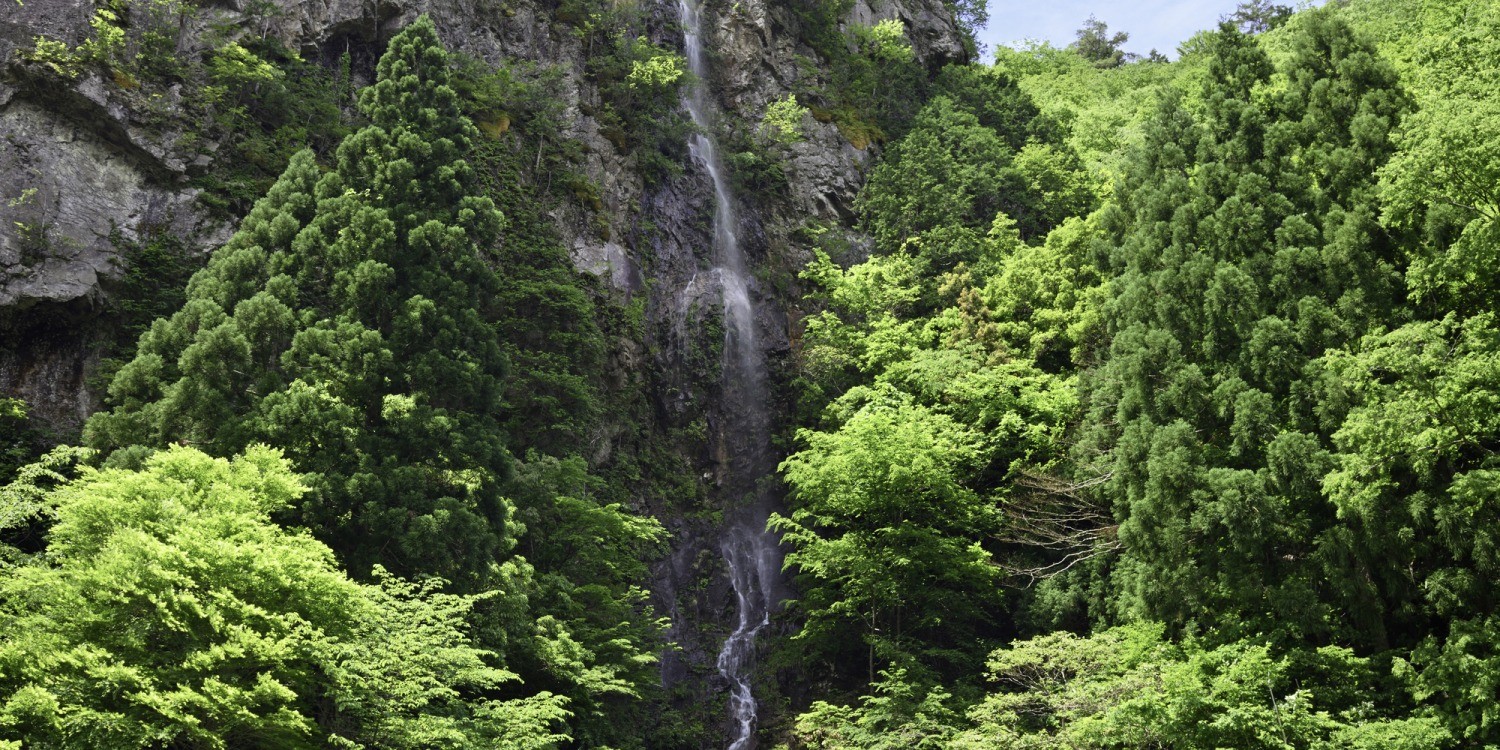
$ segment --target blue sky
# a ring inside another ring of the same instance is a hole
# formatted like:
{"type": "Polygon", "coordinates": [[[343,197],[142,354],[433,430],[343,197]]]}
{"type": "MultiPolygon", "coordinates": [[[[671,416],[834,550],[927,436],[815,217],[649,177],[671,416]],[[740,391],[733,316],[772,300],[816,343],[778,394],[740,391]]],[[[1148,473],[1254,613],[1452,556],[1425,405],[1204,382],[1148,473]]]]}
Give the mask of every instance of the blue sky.
{"type": "Polygon", "coordinates": [[[1237,0],[1131,0],[1127,2],[1100,0],[989,0],[989,26],[980,32],[979,40],[991,48],[1028,39],[1046,40],[1060,47],[1072,42],[1076,31],[1091,14],[1108,24],[1111,32],[1124,31],[1130,34],[1125,50],[1143,55],[1153,48],[1175,58],[1176,46],[1198,31],[1213,27],[1223,15],[1232,11],[1238,4],[1237,0]]]}

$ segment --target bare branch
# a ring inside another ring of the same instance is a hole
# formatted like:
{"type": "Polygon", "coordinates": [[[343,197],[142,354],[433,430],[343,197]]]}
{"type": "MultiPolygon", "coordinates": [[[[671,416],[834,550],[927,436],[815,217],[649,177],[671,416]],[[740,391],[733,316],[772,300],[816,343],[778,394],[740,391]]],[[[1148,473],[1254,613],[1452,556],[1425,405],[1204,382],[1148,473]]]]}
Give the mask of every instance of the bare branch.
{"type": "Polygon", "coordinates": [[[1006,528],[996,537],[999,542],[1036,550],[1047,562],[1033,565],[1034,560],[1001,563],[1001,567],[1014,577],[1027,579],[1027,586],[1065,572],[1080,563],[1119,549],[1118,526],[1111,512],[1099,502],[1093,490],[1110,480],[1113,474],[1105,472],[1081,481],[1072,481],[1045,474],[1025,473],[1015,482],[1017,492],[1005,506],[1006,528]]]}

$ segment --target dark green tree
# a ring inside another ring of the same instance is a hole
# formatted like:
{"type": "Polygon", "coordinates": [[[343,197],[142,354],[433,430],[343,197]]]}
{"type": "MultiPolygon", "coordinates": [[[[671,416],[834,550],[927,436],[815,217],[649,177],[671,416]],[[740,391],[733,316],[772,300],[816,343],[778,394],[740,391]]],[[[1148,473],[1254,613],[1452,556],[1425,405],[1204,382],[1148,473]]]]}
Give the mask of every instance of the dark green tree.
{"type": "Polygon", "coordinates": [[[1341,633],[1373,646],[1386,642],[1377,585],[1370,583],[1368,558],[1321,492],[1322,479],[1333,467],[1329,437],[1340,417],[1320,396],[1309,365],[1326,350],[1354,340],[1390,315],[1401,299],[1392,242],[1379,224],[1374,175],[1392,151],[1389,135],[1406,105],[1391,70],[1331,12],[1306,13],[1292,34],[1284,84],[1271,88],[1272,65],[1255,40],[1227,24],[1209,38],[1203,113],[1196,121],[1175,95],[1164,98],[1132,160],[1120,202],[1103,219],[1117,234],[1106,265],[1116,276],[1104,317],[1113,340],[1108,357],[1087,383],[1092,437],[1081,458],[1100,448],[1124,552],[1115,575],[1122,610],[1164,619],[1176,626],[1218,627],[1220,638],[1271,631],[1293,638],[1341,633]]]}
{"type": "MultiPolygon", "coordinates": [[[[874,169],[859,205],[882,252],[893,252],[923,232],[946,229],[978,229],[988,227],[1005,196],[1021,192],[1021,177],[1010,167],[1015,154],[995,130],[981,124],[976,116],[951,98],[940,96],[930,101],[917,117],[910,133],[890,148],[885,160],[874,169]]],[[[932,277],[951,268],[955,260],[938,256],[925,271],[932,277]]]]}
{"type": "Polygon", "coordinates": [[[1122,47],[1129,39],[1129,34],[1123,31],[1111,34],[1107,24],[1091,15],[1085,23],[1076,31],[1076,40],[1071,46],[1079,55],[1101,68],[1116,68],[1125,63],[1128,56],[1122,47]]]}
{"type": "Polygon", "coordinates": [[[1000,73],[964,73],[951,69],[938,77],[941,87],[955,96],[935,95],[917,115],[908,134],[890,147],[884,160],[874,169],[859,201],[859,209],[881,252],[895,252],[912,239],[920,242],[923,274],[935,279],[961,261],[976,259],[982,233],[987,232],[997,213],[1012,217],[1024,239],[1040,238],[1067,217],[1086,211],[1095,200],[1082,177],[1082,167],[1072,150],[1058,143],[1060,128],[1039,113],[1029,98],[1000,73]]]}
{"type": "Polygon", "coordinates": [[[514,544],[509,505],[499,493],[510,467],[500,423],[505,362],[492,322],[499,280],[482,255],[497,240],[503,217],[475,188],[476,176],[464,157],[477,133],[448,83],[450,63],[431,22],[424,17],[393,39],[377,68],[378,81],[360,95],[360,109],[371,122],[339,146],[333,170],[321,174],[310,152],[300,153],[234,236],[190,282],[183,310],[154,324],[110,386],[111,410],[90,420],[86,439],[125,462],[145,448],[185,442],[217,455],[233,454],[255,440],[276,444],[307,476],[313,490],[295,507],[294,520],[316,531],[359,576],[378,563],[402,574],[422,573],[447,577],[466,590],[476,590],[499,575],[499,559],[514,544]]]}
{"type": "Polygon", "coordinates": [[[405,576],[446,578],[458,592],[484,592],[468,618],[475,634],[534,690],[559,695],[573,710],[568,732],[580,742],[629,748],[633,728],[620,717],[636,710],[652,682],[660,629],[636,588],[662,535],[659,525],[603,498],[611,493],[571,453],[579,450],[599,411],[596,375],[603,346],[592,303],[560,245],[541,222],[537,194],[495,134],[481,135],[464,109],[478,110],[476,65],[454,65],[425,17],[394,37],[359,105],[370,124],[344,140],[326,174],[309,152],[299,153],[231,239],[190,282],[181,311],[155,322],[109,388],[113,408],[90,421],[86,438],[117,465],[130,466],[152,451],[176,442],[228,457],[254,441],[276,445],[303,473],[310,488],[278,520],[311,529],[359,579],[378,565],[405,576]],[[520,219],[502,238],[502,217],[491,195],[506,201],[520,219]],[[508,450],[512,434],[528,461],[519,465],[508,450]]]}
{"type": "Polygon", "coordinates": [[[1037,106],[1017,82],[995,66],[946,65],[933,80],[935,93],[949,98],[976,116],[980,125],[995,131],[1003,142],[1014,151],[1019,151],[1031,141],[1056,142],[1061,140],[1061,128],[1054,120],[1041,114],[1037,106]]]}
{"type": "Polygon", "coordinates": [[[38,456],[37,445],[38,441],[35,428],[29,423],[27,403],[20,399],[0,397],[0,482],[9,482],[19,469],[38,456]]]}
{"type": "Polygon", "coordinates": [[[1275,3],[1270,0],[1246,0],[1238,5],[1233,13],[1226,16],[1224,20],[1234,25],[1243,32],[1249,34],[1259,34],[1280,27],[1291,17],[1293,11],[1291,7],[1275,3]]]}

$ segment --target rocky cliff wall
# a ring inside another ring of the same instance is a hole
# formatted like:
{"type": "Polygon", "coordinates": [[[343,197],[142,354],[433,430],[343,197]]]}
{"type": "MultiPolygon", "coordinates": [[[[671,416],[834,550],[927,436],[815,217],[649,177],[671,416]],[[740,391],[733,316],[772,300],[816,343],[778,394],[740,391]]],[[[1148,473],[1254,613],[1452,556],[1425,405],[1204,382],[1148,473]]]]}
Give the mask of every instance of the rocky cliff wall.
{"type": "MultiPolygon", "coordinates": [[[[30,0],[8,9],[0,23],[0,228],[0,316],[10,350],[33,317],[77,316],[74,327],[83,327],[125,268],[118,241],[165,228],[204,254],[224,240],[234,216],[215,216],[200,205],[187,177],[212,166],[215,148],[183,138],[193,123],[172,122],[182,94],[180,85],[146,98],[92,72],[70,83],[23,59],[39,37],[76,45],[90,37],[95,4],[84,0],[30,0]]],[[[599,204],[566,206],[554,218],[579,267],[624,290],[642,285],[643,253],[652,252],[661,296],[693,296],[691,276],[701,246],[702,176],[692,174],[649,195],[643,180],[588,113],[599,98],[584,75],[588,48],[555,18],[555,3],[520,0],[406,0],[301,2],[276,0],[272,11],[235,1],[207,4],[180,34],[178,55],[202,55],[212,29],[235,35],[273,35],[308,58],[333,61],[342,50],[365,50],[368,61],[391,35],[420,13],[431,13],[450,46],[485,60],[531,60],[564,70],[566,137],[584,144],[582,169],[599,187],[599,204]],[[629,246],[644,213],[665,219],[649,248],[629,246]]],[[[802,87],[820,72],[801,63],[818,56],[801,41],[795,14],[768,0],[710,3],[710,44],[718,68],[711,86],[728,119],[757,122],[768,103],[802,87]]],[[[768,200],[751,195],[747,220],[761,228],[760,253],[786,245],[777,225],[807,217],[847,218],[872,152],[851,145],[833,124],[807,119],[805,140],[791,147],[785,193],[768,200]]],[[[933,65],[963,57],[962,37],[939,0],[858,0],[849,20],[904,19],[919,57],[933,65]]],[[[87,394],[48,394],[25,376],[0,375],[0,392],[28,395],[41,415],[74,426],[87,394]]],[[[654,40],[668,46],[681,44],[670,7],[651,8],[654,40]]],[[[0,372],[30,371],[7,360],[0,372]]]]}

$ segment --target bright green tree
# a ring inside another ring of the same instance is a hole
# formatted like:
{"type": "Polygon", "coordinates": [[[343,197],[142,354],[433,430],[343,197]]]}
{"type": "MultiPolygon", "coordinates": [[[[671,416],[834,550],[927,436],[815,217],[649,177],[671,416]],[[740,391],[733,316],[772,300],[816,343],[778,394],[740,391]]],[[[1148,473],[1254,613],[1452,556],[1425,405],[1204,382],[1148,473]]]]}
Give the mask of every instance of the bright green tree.
{"type": "Polygon", "coordinates": [[[1176,645],[1165,639],[1160,624],[1143,623],[1099,632],[1084,638],[1064,631],[1014,643],[991,654],[988,667],[993,692],[967,712],[972,726],[944,746],[953,750],[988,748],[1046,750],[1179,748],[1183,750],[1315,748],[1349,750],[1435,750],[1449,746],[1449,736],[1433,719],[1393,717],[1376,709],[1373,700],[1392,688],[1380,673],[1378,663],[1337,647],[1279,653],[1254,642],[1234,642],[1210,650],[1195,641],[1176,645]]]}
{"type": "Polygon", "coordinates": [[[1500,517],[1500,483],[1492,453],[1500,441],[1500,328],[1493,314],[1500,287],[1494,268],[1500,241],[1500,196],[1494,191],[1500,160],[1494,137],[1500,130],[1499,9],[1493,3],[1480,5],[1435,3],[1419,10],[1417,32],[1403,51],[1410,59],[1410,79],[1420,107],[1399,138],[1400,151],[1382,173],[1388,225],[1412,231],[1411,265],[1406,276],[1420,321],[1376,333],[1324,358],[1324,373],[1349,415],[1334,435],[1338,465],[1323,483],[1326,493],[1371,549],[1378,551],[1375,576],[1391,609],[1392,628],[1400,642],[1418,644],[1411,657],[1421,696],[1435,704],[1453,734],[1474,745],[1500,742],[1500,712],[1490,698],[1500,681],[1500,604],[1490,584],[1500,572],[1500,540],[1493,532],[1500,517]]]}
{"type": "Polygon", "coordinates": [[[1322,362],[1338,391],[1353,408],[1333,439],[1339,450],[1337,469],[1324,480],[1325,490],[1368,547],[1379,552],[1372,574],[1388,604],[1393,633],[1402,643],[1419,645],[1411,659],[1419,666],[1421,696],[1435,701],[1455,735],[1476,742],[1493,743],[1500,734],[1500,713],[1489,698],[1500,684],[1500,603],[1491,584],[1500,573],[1500,501],[1500,474],[1491,455],[1500,438],[1500,330],[1490,313],[1463,320],[1451,314],[1442,320],[1414,323],[1381,335],[1371,335],[1351,350],[1329,354],[1322,362]]]}
{"type": "Polygon", "coordinates": [[[1408,41],[1407,52],[1418,60],[1407,76],[1419,104],[1398,138],[1399,151],[1382,172],[1388,224],[1420,233],[1421,245],[1407,278],[1413,293],[1430,313],[1451,309],[1465,314],[1494,311],[1500,284],[1496,277],[1500,248],[1500,66],[1495,62],[1500,53],[1500,7],[1489,4],[1434,4],[1426,10],[1428,32],[1408,41]]]}
{"type": "Polygon", "coordinates": [[[870,685],[870,693],[860,698],[857,706],[818,701],[797,718],[792,732],[799,746],[815,750],[898,750],[902,748],[921,750],[937,750],[945,747],[962,726],[962,717],[949,705],[952,696],[937,687],[923,692],[921,686],[908,679],[903,669],[882,672],[879,680],[870,685]]]}
{"type": "Polygon", "coordinates": [[[57,483],[55,475],[5,489],[5,506],[38,486],[47,513],[55,518],[45,555],[0,577],[0,738],[35,748],[271,747],[494,748],[541,750],[563,739],[554,730],[566,716],[563,699],[540,691],[508,700],[495,699],[516,676],[492,664],[493,655],[474,646],[463,622],[479,597],[437,593],[440,580],[417,586],[376,570],[374,584],[357,584],[339,570],[331,550],[304,533],[285,530],[271,521],[307,491],[276,451],[256,445],[234,460],[214,459],[194,449],[175,447],[150,456],[141,471],[82,469],[78,478],[57,483]]]}
{"type": "Polygon", "coordinates": [[[926,408],[889,389],[869,393],[851,394],[842,404],[856,411],[834,432],[803,431],[798,436],[808,446],[785,461],[781,469],[800,502],[788,517],[774,517],[772,524],[793,549],[786,560],[805,581],[801,600],[809,619],[801,638],[848,648],[850,627],[863,636],[870,664],[901,660],[975,637],[974,629],[995,617],[996,599],[975,594],[996,589],[999,572],[978,540],[997,525],[997,509],[969,485],[973,473],[979,469],[981,436],[949,417],[926,408]]]}
{"type": "Polygon", "coordinates": [[[938,234],[843,270],[822,253],[805,273],[826,308],[807,321],[803,353],[805,398],[825,402],[815,428],[798,431],[800,448],[780,468],[793,492],[791,513],[773,520],[792,549],[786,560],[796,573],[808,622],[799,639],[813,655],[830,657],[872,682],[880,668],[904,669],[918,691],[937,674],[950,678],[972,673],[989,639],[1008,627],[1006,595],[998,588],[1010,571],[1048,564],[1011,545],[1019,532],[1010,519],[1024,504],[1035,519],[1056,510],[1013,492],[1013,481],[1028,471],[1045,471],[1064,457],[1066,428],[1078,415],[1071,356],[1092,327],[1096,279],[1081,257],[1091,233],[1078,221],[1058,230],[1040,247],[1025,246],[1008,217],[1000,215],[984,238],[969,238],[968,261],[933,280],[921,259],[938,234]],[[858,662],[850,632],[862,633],[864,664],[858,662]]]}

